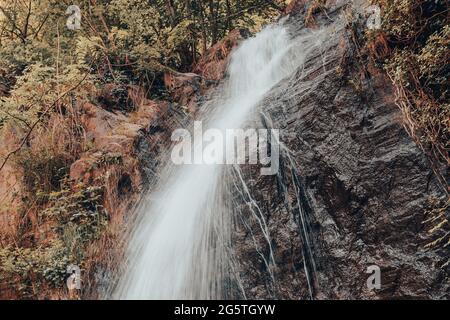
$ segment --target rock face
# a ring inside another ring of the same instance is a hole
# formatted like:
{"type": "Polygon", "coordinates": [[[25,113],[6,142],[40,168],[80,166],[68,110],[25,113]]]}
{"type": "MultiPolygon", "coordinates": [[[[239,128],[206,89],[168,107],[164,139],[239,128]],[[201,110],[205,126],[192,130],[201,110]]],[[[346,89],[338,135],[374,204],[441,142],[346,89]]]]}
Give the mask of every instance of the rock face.
{"type": "MultiPolygon", "coordinates": [[[[262,122],[265,126],[280,129],[282,146],[281,167],[278,176],[259,176],[259,170],[248,168],[243,171],[252,199],[244,194],[240,199],[233,238],[237,267],[238,289],[233,295],[253,299],[275,298],[288,299],[326,298],[341,299],[429,298],[440,299],[449,297],[449,269],[439,268],[447,261],[449,253],[424,249],[430,240],[424,227],[425,213],[428,197],[443,198],[446,194],[439,187],[426,158],[402,127],[400,113],[395,104],[390,81],[377,72],[368,73],[357,87],[351,79],[361,71],[348,61],[356,60],[356,49],[341,13],[344,7],[331,4],[327,19],[316,18],[320,25],[331,28],[327,41],[308,60],[302,70],[298,70],[295,77],[282,81],[267,97],[260,107],[262,122]],[[367,284],[368,274],[366,268],[375,264],[381,269],[381,289],[369,290],[367,284]],[[269,242],[260,221],[267,226],[269,242]],[[273,264],[267,263],[271,258],[271,250],[275,260],[273,264]],[[256,201],[260,209],[251,208],[256,201]],[[349,67],[342,70],[343,63],[349,67]]],[[[303,26],[305,12],[301,9],[291,14],[287,22],[294,36],[303,26]]]]}
{"type": "Polygon", "coordinates": [[[238,44],[241,40],[246,38],[251,34],[245,29],[236,29],[230,32],[229,32],[227,36],[208,50],[196,64],[193,69],[193,72],[200,74],[208,80],[217,81],[221,80],[225,75],[227,65],[229,56],[232,51],[238,44]]]}
{"type": "Polygon", "coordinates": [[[70,178],[74,181],[92,185],[103,178],[105,186],[105,209],[109,212],[112,223],[122,224],[128,209],[137,199],[143,183],[141,169],[143,165],[139,160],[137,155],[139,152],[137,146],[141,140],[150,139],[148,132],[148,125],[157,120],[159,114],[163,114],[164,107],[148,100],[132,117],[119,113],[113,113],[97,106],[87,103],[82,106],[82,113],[81,120],[86,132],[86,138],[92,146],[90,150],[81,155],[70,167],[70,178]]]}
{"type": "MultiPolygon", "coordinates": [[[[164,156],[171,143],[170,139],[173,129],[180,127],[194,115],[206,92],[224,77],[229,54],[246,33],[240,29],[232,32],[222,41],[209,50],[193,69],[197,73],[175,74],[166,74],[165,79],[167,89],[172,93],[171,102],[149,100],[144,89],[133,85],[106,84],[100,88],[95,102],[76,103],[75,108],[78,124],[84,133],[79,139],[83,147],[68,165],[68,180],[73,191],[80,185],[91,187],[98,186],[102,188],[101,204],[108,215],[108,231],[103,233],[100,238],[90,242],[84,249],[85,256],[83,269],[85,282],[91,284],[79,297],[93,299],[101,297],[108,286],[112,272],[121,256],[121,240],[134,207],[147,187],[158,180],[158,171],[167,160],[164,156]]],[[[0,200],[3,205],[0,209],[0,250],[16,243],[15,240],[26,231],[27,239],[26,247],[34,248],[47,244],[48,240],[56,238],[57,234],[50,226],[43,226],[39,220],[39,213],[44,209],[38,206],[31,208],[25,197],[28,192],[24,183],[24,171],[12,161],[8,161],[0,174],[0,200]],[[38,241],[45,228],[45,244],[38,241]],[[25,218],[27,222],[27,229],[23,228],[25,218]],[[25,214],[23,208],[27,209],[25,214]]],[[[10,152],[16,149],[25,133],[12,126],[2,131],[0,139],[0,155],[2,159],[10,152]]],[[[19,299],[25,296],[16,289],[20,286],[19,276],[12,275],[17,280],[13,286],[6,281],[0,281],[0,299],[19,299]]],[[[27,297],[42,299],[74,298],[67,295],[64,283],[58,288],[46,288],[27,297]]],[[[47,135],[37,139],[33,134],[26,149],[42,150],[48,143],[47,135]]],[[[57,115],[47,120],[46,126],[53,128],[63,127],[60,122],[62,118],[57,115]]],[[[8,88],[0,84],[0,96],[7,94],[8,88]]],[[[5,79],[5,75],[0,75],[0,80],[5,79]]],[[[0,280],[4,278],[0,269],[0,280]]]]}

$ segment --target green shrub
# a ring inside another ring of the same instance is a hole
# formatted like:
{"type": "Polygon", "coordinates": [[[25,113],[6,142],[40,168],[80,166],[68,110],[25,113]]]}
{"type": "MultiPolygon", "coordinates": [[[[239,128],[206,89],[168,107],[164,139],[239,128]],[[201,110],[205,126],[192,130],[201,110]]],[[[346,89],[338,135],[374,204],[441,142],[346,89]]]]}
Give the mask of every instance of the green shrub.
{"type": "MultiPolygon", "coordinates": [[[[440,169],[441,165],[450,166],[450,158],[448,152],[450,137],[450,104],[448,86],[448,80],[450,76],[450,67],[448,63],[450,42],[450,28],[448,24],[448,5],[446,1],[440,0],[395,0],[391,1],[377,0],[382,10],[382,29],[369,36],[368,48],[374,48],[378,46],[373,43],[374,39],[385,44],[389,47],[383,54],[382,63],[396,88],[397,103],[402,111],[408,132],[418,144],[428,157],[444,191],[448,193],[448,184],[440,169]]],[[[373,59],[379,61],[378,56],[373,59]]]]}
{"type": "Polygon", "coordinates": [[[57,231],[66,241],[68,247],[75,247],[83,244],[98,237],[101,232],[104,228],[107,222],[107,216],[101,204],[103,195],[103,187],[87,186],[81,183],[71,188],[67,181],[68,180],[64,180],[61,190],[49,193],[48,200],[49,207],[40,213],[40,217],[44,220],[53,220],[57,222],[57,231]],[[75,245],[70,241],[77,241],[75,245]]]}
{"type": "MultiPolygon", "coordinates": [[[[107,215],[101,204],[103,194],[102,187],[90,187],[80,184],[71,189],[68,179],[62,179],[60,190],[51,192],[45,195],[46,199],[46,208],[39,215],[41,225],[52,225],[57,237],[45,245],[39,245],[29,248],[8,246],[0,250],[0,279],[4,282],[10,282],[24,296],[34,296],[38,293],[31,291],[44,285],[59,288],[64,286],[67,275],[66,271],[68,266],[72,264],[82,267],[84,263],[86,246],[92,241],[99,238],[106,226],[108,220],[107,215]]],[[[46,239],[40,239],[42,244],[46,239]]]]}

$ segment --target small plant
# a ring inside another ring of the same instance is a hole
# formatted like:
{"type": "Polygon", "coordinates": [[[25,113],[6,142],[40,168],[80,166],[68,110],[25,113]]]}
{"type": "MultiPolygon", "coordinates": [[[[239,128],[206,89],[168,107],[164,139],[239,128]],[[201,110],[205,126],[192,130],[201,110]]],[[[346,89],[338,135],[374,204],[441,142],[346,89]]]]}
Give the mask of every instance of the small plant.
{"type": "Polygon", "coordinates": [[[66,269],[73,259],[69,256],[67,251],[63,244],[60,240],[55,240],[45,247],[28,248],[14,247],[9,246],[5,248],[0,249],[0,278],[4,282],[9,283],[25,296],[36,294],[36,291],[45,284],[51,287],[61,287],[66,276],[66,269]]]}
{"type": "MultiPolygon", "coordinates": [[[[437,249],[441,248],[446,251],[450,245],[450,224],[448,219],[450,212],[450,199],[445,200],[443,199],[429,198],[429,208],[426,213],[426,219],[423,223],[428,227],[428,232],[434,239],[424,247],[432,249],[437,249]]],[[[442,266],[443,269],[450,264],[450,258],[442,266]]]]}

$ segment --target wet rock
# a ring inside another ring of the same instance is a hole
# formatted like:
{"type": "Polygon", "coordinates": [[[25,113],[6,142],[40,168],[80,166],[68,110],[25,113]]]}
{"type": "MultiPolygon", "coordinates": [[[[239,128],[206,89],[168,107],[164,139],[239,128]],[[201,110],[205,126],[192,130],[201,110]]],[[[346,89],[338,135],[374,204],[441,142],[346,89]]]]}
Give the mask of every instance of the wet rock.
{"type": "MultiPolygon", "coordinates": [[[[425,244],[431,241],[424,227],[426,203],[429,197],[443,198],[446,194],[440,187],[425,156],[403,129],[400,112],[394,103],[393,91],[390,82],[380,72],[370,74],[361,90],[348,80],[361,71],[351,67],[347,73],[338,72],[343,58],[354,59],[354,48],[339,9],[330,14],[334,30],[322,47],[313,54],[293,78],[283,80],[267,97],[260,107],[261,125],[280,129],[282,142],[286,149],[282,154],[279,173],[276,177],[259,176],[259,170],[251,167],[243,169],[243,175],[254,201],[258,204],[270,236],[268,241],[251,205],[252,200],[241,196],[236,201],[242,204],[236,210],[239,217],[233,237],[239,280],[244,290],[236,290],[235,296],[258,299],[265,298],[300,299],[372,299],[405,298],[440,299],[449,297],[448,271],[440,268],[448,259],[448,252],[426,249],[425,244]],[[369,265],[378,265],[381,270],[381,289],[370,290],[365,283],[370,275],[365,272],[369,265]],[[269,263],[272,250],[274,261],[269,263]]],[[[294,35],[303,27],[304,16],[301,12],[292,14],[287,23],[294,35]]]]}

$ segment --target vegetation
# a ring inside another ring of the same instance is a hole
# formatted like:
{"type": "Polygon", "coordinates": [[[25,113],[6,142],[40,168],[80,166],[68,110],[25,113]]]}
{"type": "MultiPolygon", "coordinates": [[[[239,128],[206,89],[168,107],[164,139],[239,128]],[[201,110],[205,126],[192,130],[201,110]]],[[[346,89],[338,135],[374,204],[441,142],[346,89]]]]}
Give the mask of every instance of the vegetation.
{"type": "Polygon", "coordinates": [[[85,247],[88,242],[98,238],[102,231],[106,228],[107,216],[101,204],[102,196],[102,187],[89,187],[81,184],[71,187],[66,179],[62,179],[60,190],[48,193],[42,191],[38,192],[36,196],[41,202],[46,204],[46,208],[39,214],[41,238],[37,246],[27,247],[10,245],[0,249],[0,279],[25,297],[33,297],[41,295],[49,287],[61,287],[67,275],[67,267],[72,264],[83,267],[85,255],[85,247]]]}
{"type": "MultiPolygon", "coordinates": [[[[426,245],[427,248],[436,249],[442,249],[445,253],[450,245],[450,225],[448,215],[450,208],[450,199],[442,199],[430,198],[429,201],[428,207],[426,211],[426,219],[424,223],[428,230],[428,233],[433,237],[433,241],[432,241],[426,245]]],[[[440,267],[444,268],[450,266],[450,258],[440,267]]]]}
{"type": "MultiPolygon", "coordinates": [[[[432,0],[395,0],[391,1],[381,0],[372,0],[371,4],[381,7],[381,29],[370,29],[366,27],[367,16],[363,17],[350,8],[345,11],[347,27],[356,51],[355,59],[350,61],[344,57],[338,70],[341,74],[350,76],[349,82],[354,86],[361,99],[366,99],[371,90],[367,85],[372,74],[381,72],[389,77],[394,87],[395,101],[402,113],[404,126],[406,130],[427,157],[441,188],[445,195],[442,199],[431,198],[428,206],[425,210],[425,217],[424,225],[432,240],[424,246],[430,249],[447,250],[450,243],[449,202],[448,169],[450,165],[450,94],[448,87],[450,76],[450,68],[448,63],[450,56],[450,28],[448,24],[448,1],[432,0]]],[[[313,0],[309,12],[317,12],[321,6],[320,0],[313,0]]],[[[440,267],[447,267],[450,261],[448,261],[440,267]]]]}
{"type": "MultiPolygon", "coordinates": [[[[49,0],[15,1],[0,1],[0,42],[1,46],[0,59],[0,74],[13,75],[5,80],[7,87],[15,83],[14,92],[24,91],[23,82],[30,78],[34,81],[45,81],[45,85],[62,85],[67,81],[76,81],[76,77],[86,71],[96,76],[98,81],[127,81],[157,87],[161,78],[161,72],[169,70],[180,71],[187,71],[203,52],[234,28],[249,28],[255,31],[266,21],[278,13],[284,7],[284,1],[258,0],[246,0],[242,1],[228,0],[195,1],[175,0],[154,1],[138,0],[126,0],[80,1],[79,5],[82,14],[81,29],[77,31],[69,30],[65,25],[68,17],[65,13],[70,2],[49,0]],[[16,76],[27,77],[16,82],[16,76]]],[[[46,94],[45,98],[52,99],[50,95],[46,94]]],[[[46,88],[41,88],[43,92],[47,92],[46,88]]]]}
{"type": "Polygon", "coordinates": [[[405,0],[383,1],[373,1],[382,7],[382,29],[368,32],[369,47],[376,62],[386,70],[396,87],[398,103],[404,115],[407,130],[417,143],[428,155],[434,166],[435,172],[444,188],[448,194],[448,187],[444,178],[440,173],[439,167],[443,164],[448,167],[450,163],[449,149],[450,133],[450,93],[448,89],[448,80],[450,76],[450,68],[448,64],[450,41],[450,27],[448,23],[448,2],[437,0],[423,0],[419,1],[405,0]]]}
{"type": "Polygon", "coordinates": [[[427,247],[439,247],[445,250],[450,243],[450,225],[448,221],[449,211],[449,186],[444,171],[448,170],[450,163],[450,94],[449,90],[450,68],[448,63],[450,56],[450,28],[448,24],[449,2],[442,0],[396,0],[390,1],[378,0],[373,2],[381,6],[382,16],[382,26],[380,30],[366,32],[367,41],[366,46],[374,63],[385,70],[395,86],[397,104],[402,112],[406,129],[427,156],[443,190],[447,193],[447,199],[432,199],[425,223],[434,239],[427,247]]]}

